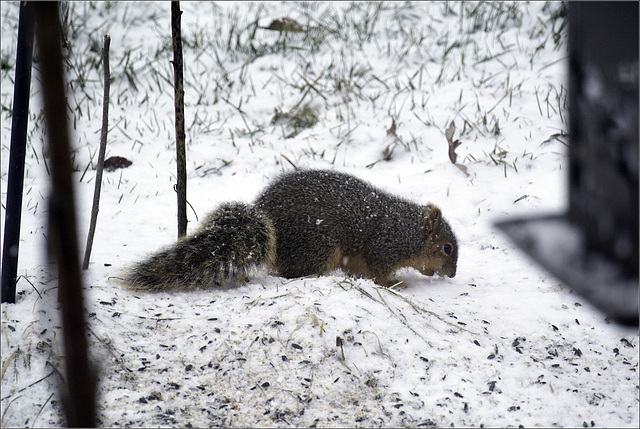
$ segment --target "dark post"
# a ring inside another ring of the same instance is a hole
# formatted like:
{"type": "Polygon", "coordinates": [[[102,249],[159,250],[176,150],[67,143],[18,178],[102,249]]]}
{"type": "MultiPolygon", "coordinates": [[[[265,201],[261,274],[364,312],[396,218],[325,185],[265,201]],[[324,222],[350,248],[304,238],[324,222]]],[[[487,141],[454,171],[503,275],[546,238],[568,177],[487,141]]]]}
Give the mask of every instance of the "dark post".
{"type": "Polygon", "coordinates": [[[64,408],[67,419],[66,424],[71,427],[94,427],[96,422],[95,407],[95,392],[96,378],[88,363],[85,318],[76,225],[74,193],[72,178],[68,123],[66,113],[66,99],[61,50],[61,32],[59,14],[59,2],[39,2],[34,4],[34,10],[43,93],[45,118],[48,124],[47,143],[51,156],[51,178],[52,184],[49,203],[49,257],[58,263],[58,298],[60,303],[63,326],[66,367],[67,392],[62,394],[64,408]]]}
{"type": "Polygon", "coordinates": [[[20,7],[17,48],[11,137],[8,176],[6,207],[2,263],[1,290],[1,302],[15,303],[18,256],[19,247],[25,159],[31,76],[34,32],[33,27],[32,4],[27,1],[22,1],[20,7]]]}
{"type": "Polygon", "coordinates": [[[186,158],[185,139],[184,116],[183,64],[181,35],[181,11],[178,1],[171,1],[171,8],[172,42],[174,58],[173,60],[174,74],[175,116],[176,140],[177,164],[177,187],[176,185],[177,199],[178,238],[185,236],[187,228],[186,203],[186,158]]]}

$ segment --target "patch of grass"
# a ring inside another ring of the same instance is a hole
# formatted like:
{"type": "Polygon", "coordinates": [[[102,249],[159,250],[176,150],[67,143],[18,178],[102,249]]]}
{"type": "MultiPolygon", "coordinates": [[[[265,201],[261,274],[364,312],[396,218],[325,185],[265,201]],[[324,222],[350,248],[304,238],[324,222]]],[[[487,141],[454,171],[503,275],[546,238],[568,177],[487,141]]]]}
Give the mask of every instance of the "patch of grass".
{"type": "MultiPolygon", "coordinates": [[[[207,135],[238,148],[245,141],[252,146],[268,138],[273,109],[284,104],[295,107],[275,113],[287,121],[280,138],[291,139],[317,123],[318,115],[311,106],[322,106],[329,132],[335,139],[335,150],[350,144],[361,123],[359,116],[364,104],[382,122],[391,117],[410,126],[437,127],[455,117],[461,118],[460,137],[468,141],[482,141],[485,149],[474,154],[491,164],[493,138],[503,136],[505,125],[520,118],[511,112],[516,100],[535,95],[539,114],[547,119],[558,118],[566,126],[566,88],[555,83],[533,81],[519,73],[525,57],[533,68],[544,70],[556,63],[540,64],[539,56],[550,49],[559,50],[566,48],[566,25],[563,6],[551,2],[538,9],[521,2],[478,2],[407,3],[358,2],[334,4],[305,2],[291,6],[285,14],[280,6],[270,3],[252,3],[237,7],[208,3],[182,4],[185,66],[185,100],[191,119],[187,121],[188,138],[195,141],[207,135]],[[436,92],[453,84],[460,98],[445,105],[436,92]],[[259,82],[256,71],[270,71],[271,79],[259,82]],[[272,101],[274,105],[258,110],[254,106],[272,101]]],[[[166,141],[172,132],[173,118],[157,115],[155,106],[173,102],[172,42],[166,24],[168,7],[158,3],[142,10],[129,3],[111,2],[70,3],[61,5],[65,40],[65,61],[69,91],[69,115],[74,131],[85,130],[99,117],[102,90],[99,36],[116,28],[125,30],[122,44],[112,51],[112,123],[121,124],[110,131],[110,140],[145,143],[151,136],[166,141]],[[143,27],[150,32],[149,44],[127,44],[126,35],[143,27]],[[149,112],[136,119],[127,114],[129,106],[149,112]]],[[[79,133],[75,145],[76,169],[82,171],[89,163],[97,141],[91,133],[79,133]]],[[[3,50],[0,63],[3,82],[11,82],[15,50],[3,50]]],[[[17,27],[17,4],[2,5],[3,27],[17,27]]],[[[4,90],[2,102],[2,119],[11,118],[11,96],[4,90]]],[[[47,130],[41,115],[34,115],[29,132],[47,130]]],[[[310,142],[291,158],[315,157],[310,142]]],[[[403,149],[413,151],[425,150],[419,138],[414,138],[403,149]]],[[[31,155],[48,162],[42,150],[30,150],[31,155]]]]}
{"type": "Polygon", "coordinates": [[[298,135],[302,130],[313,127],[314,125],[318,123],[319,119],[317,110],[307,104],[302,107],[295,107],[288,112],[281,112],[277,109],[270,123],[274,125],[281,124],[285,124],[289,132],[285,134],[285,138],[292,138],[298,135]]]}

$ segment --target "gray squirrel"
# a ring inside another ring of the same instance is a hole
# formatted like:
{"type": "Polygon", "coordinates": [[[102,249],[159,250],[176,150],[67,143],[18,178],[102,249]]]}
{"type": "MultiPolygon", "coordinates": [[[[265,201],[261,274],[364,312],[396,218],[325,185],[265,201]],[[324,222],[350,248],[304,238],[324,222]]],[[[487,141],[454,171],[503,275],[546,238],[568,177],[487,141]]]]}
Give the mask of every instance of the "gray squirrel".
{"type": "Polygon", "coordinates": [[[203,289],[236,282],[258,268],[266,267],[287,278],[326,274],[338,267],[350,274],[372,279],[378,284],[388,286],[393,284],[391,277],[398,268],[412,267],[425,275],[455,276],[458,253],[457,241],[448,223],[443,219],[440,209],[431,204],[420,205],[385,192],[349,174],[327,170],[297,170],[280,176],[262,191],[253,204],[225,203],[206,217],[196,231],[131,267],[124,278],[130,288],[141,291],[169,291],[203,289]]]}

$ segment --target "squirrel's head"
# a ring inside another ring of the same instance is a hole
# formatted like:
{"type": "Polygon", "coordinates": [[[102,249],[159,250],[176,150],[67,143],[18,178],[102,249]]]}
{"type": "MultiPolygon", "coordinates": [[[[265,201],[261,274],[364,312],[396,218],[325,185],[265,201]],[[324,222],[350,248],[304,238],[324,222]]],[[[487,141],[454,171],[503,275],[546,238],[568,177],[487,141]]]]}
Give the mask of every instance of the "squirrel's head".
{"type": "Polygon", "coordinates": [[[458,254],[458,246],[457,241],[448,223],[443,219],[442,214],[439,208],[428,203],[424,208],[423,226],[424,242],[424,246],[423,251],[419,258],[415,258],[413,266],[424,275],[430,275],[436,274],[443,276],[454,277],[456,273],[458,254]]]}

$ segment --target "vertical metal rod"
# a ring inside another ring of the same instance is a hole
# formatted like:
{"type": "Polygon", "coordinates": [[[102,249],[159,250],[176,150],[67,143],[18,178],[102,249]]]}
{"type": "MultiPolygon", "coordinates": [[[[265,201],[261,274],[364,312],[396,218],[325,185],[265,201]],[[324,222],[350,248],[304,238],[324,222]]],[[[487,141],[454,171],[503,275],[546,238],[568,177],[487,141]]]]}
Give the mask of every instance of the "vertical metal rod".
{"type": "Polygon", "coordinates": [[[15,302],[22,204],[24,177],[24,171],[30,92],[34,33],[32,7],[31,2],[23,1],[20,5],[15,77],[12,124],[7,189],[6,207],[3,246],[1,285],[1,302],[11,303],[15,302]]]}

